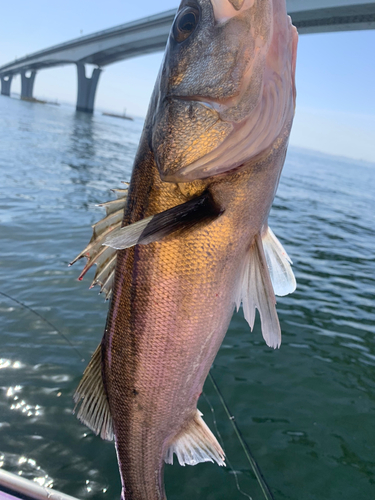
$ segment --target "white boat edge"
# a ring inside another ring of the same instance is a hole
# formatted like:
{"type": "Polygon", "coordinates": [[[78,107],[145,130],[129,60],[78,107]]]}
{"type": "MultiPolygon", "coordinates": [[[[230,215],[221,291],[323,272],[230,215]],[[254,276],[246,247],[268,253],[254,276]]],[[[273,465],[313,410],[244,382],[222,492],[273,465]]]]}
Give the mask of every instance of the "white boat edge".
{"type": "Polygon", "coordinates": [[[4,495],[4,498],[12,498],[10,497],[18,498],[17,494],[23,495],[34,500],[79,500],[76,498],[50,488],[44,487],[32,481],[11,473],[0,468],[0,500],[4,495]],[[8,491],[3,492],[2,488],[4,488],[8,491]]]}

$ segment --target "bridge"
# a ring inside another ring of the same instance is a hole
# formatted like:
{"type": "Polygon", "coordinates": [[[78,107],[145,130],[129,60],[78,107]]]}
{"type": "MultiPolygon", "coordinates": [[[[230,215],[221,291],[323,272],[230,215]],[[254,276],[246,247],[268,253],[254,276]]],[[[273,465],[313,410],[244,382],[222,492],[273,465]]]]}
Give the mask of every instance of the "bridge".
{"type": "MultiPolygon", "coordinates": [[[[21,99],[33,99],[33,89],[37,70],[74,63],[77,68],[78,86],[76,110],[93,113],[96,91],[102,67],[121,60],[164,50],[176,10],[175,9],[75,39],[23,57],[0,67],[1,94],[9,97],[13,75],[21,74],[21,99]],[[90,77],[86,76],[86,64],[96,65],[90,77]]],[[[375,0],[287,0],[287,10],[300,34],[369,29],[375,29],[375,0]]]]}

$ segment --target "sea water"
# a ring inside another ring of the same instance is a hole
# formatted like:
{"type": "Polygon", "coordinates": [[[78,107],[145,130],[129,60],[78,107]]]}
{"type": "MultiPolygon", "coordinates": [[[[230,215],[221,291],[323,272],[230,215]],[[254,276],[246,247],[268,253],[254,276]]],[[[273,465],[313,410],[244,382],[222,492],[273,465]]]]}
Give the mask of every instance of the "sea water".
{"type": "MultiPolygon", "coordinates": [[[[269,223],[291,256],[299,288],[292,296],[277,299],[283,339],[280,351],[268,348],[262,339],[258,320],[251,334],[241,312],[236,313],[211,371],[276,500],[346,500],[375,498],[375,328],[374,323],[375,271],[375,165],[313,152],[290,148],[269,223]]],[[[87,362],[102,337],[108,304],[89,287],[93,274],[77,282],[83,261],[68,269],[68,263],[84,248],[91,236],[91,225],[103,216],[97,204],[112,198],[111,190],[129,179],[143,123],[141,119],[130,122],[96,114],[92,116],[76,113],[73,108],[27,103],[0,95],[0,291],[32,308],[37,314],[0,294],[0,467],[82,499],[117,499],[121,491],[114,446],[95,436],[72,415],[72,396],[87,362]],[[62,332],[61,336],[40,315],[62,332]]],[[[219,434],[228,458],[226,469],[207,462],[194,467],[166,466],[165,480],[168,500],[232,500],[264,498],[249,463],[213,386],[207,381],[199,407],[212,431],[219,434]]]]}

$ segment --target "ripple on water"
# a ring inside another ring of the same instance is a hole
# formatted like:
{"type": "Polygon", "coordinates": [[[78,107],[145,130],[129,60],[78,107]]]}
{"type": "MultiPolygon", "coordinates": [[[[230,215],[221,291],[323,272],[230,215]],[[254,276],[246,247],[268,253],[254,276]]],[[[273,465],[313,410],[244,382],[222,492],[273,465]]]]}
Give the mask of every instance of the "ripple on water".
{"type": "Polygon", "coordinates": [[[6,368],[15,369],[20,369],[24,368],[25,365],[19,361],[13,361],[8,359],[0,358],[0,369],[8,369],[6,368]]]}
{"type": "Polygon", "coordinates": [[[25,456],[12,453],[4,453],[0,452],[0,467],[5,469],[18,475],[35,482],[41,486],[48,488],[52,488],[54,484],[53,479],[38,465],[37,461],[32,458],[29,458],[25,456]]]}
{"type": "Polygon", "coordinates": [[[11,402],[10,406],[10,410],[17,411],[23,414],[27,417],[37,417],[43,415],[43,409],[40,405],[36,404],[37,405],[27,403],[23,398],[22,400],[21,394],[23,387],[19,385],[15,385],[17,386],[9,387],[6,391],[6,396],[11,402]]]}
{"type": "MultiPolygon", "coordinates": [[[[294,149],[290,149],[269,223],[293,260],[298,286],[292,297],[278,298],[278,306],[284,342],[278,352],[264,346],[258,320],[251,334],[241,314],[235,314],[221,350],[214,364],[214,373],[226,400],[276,496],[281,499],[296,500],[350,500],[359,496],[372,499],[375,479],[373,416],[375,409],[374,247],[375,166],[294,149]]],[[[81,352],[77,353],[41,319],[0,295],[1,331],[1,384],[4,397],[0,399],[0,454],[3,467],[80,498],[119,497],[120,485],[113,445],[100,440],[72,416],[72,396],[85,366],[81,359],[88,360],[99,342],[104,328],[107,305],[83,284],[77,282],[79,271],[66,266],[91,238],[91,225],[101,216],[94,205],[110,199],[109,190],[128,180],[143,121],[125,123],[96,115],[87,118],[62,105],[58,110],[0,97],[1,116],[0,131],[3,145],[0,152],[0,201],[1,240],[0,281],[8,286],[6,292],[27,304],[57,327],[81,352]]],[[[205,464],[192,468],[166,467],[168,500],[240,500],[231,471],[205,464]]],[[[241,471],[241,488],[257,500],[262,497],[242,450],[217,396],[207,383],[205,391],[213,403],[214,414],[203,398],[198,404],[212,430],[216,422],[234,471],[241,471]]]]}

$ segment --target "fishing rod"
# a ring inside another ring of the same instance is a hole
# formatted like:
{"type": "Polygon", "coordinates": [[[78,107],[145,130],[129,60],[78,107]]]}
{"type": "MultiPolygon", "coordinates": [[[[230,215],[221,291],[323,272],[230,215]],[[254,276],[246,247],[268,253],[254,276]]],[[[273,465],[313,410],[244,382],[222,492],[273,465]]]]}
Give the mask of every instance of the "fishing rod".
{"type": "MultiPolygon", "coordinates": [[[[256,478],[266,500],[275,500],[268,485],[253,455],[250,450],[249,446],[238,426],[232,413],[229,408],[221,391],[210,370],[208,377],[214,388],[218,396],[226,414],[230,422],[241,445],[247,459],[256,478]]],[[[0,291],[0,295],[4,296],[15,303],[28,310],[37,316],[52,328],[66,341],[79,357],[81,362],[85,361],[84,357],[77,347],[71,342],[69,338],[47,319],[35,310],[21,301],[5,293],[0,291]]],[[[238,479],[233,467],[230,466],[235,476],[237,487],[240,493],[246,496],[251,500],[251,497],[242,491],[239,486],[238,479]]],[[[214,410],[206,394],[203,394],[211,409],[211,411],[214,415],[214,410]]],[[[220,436],[215,420],[214,424],[217,432],[220,436]]],[[[228,463],[230,464],[229,460],[227,459],[228,463]]]]}

